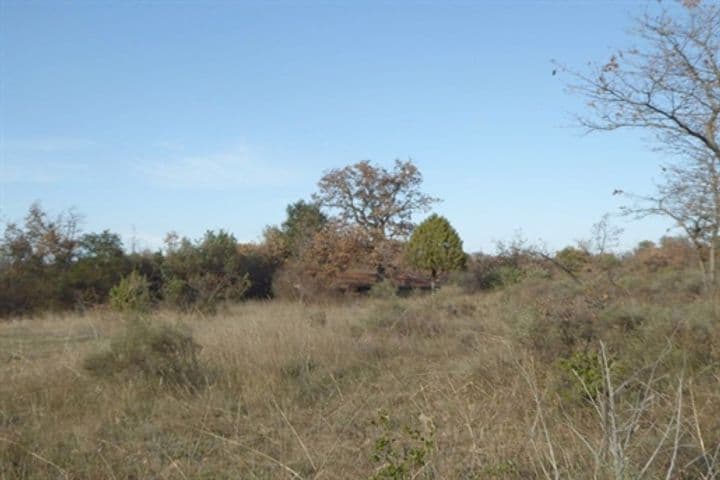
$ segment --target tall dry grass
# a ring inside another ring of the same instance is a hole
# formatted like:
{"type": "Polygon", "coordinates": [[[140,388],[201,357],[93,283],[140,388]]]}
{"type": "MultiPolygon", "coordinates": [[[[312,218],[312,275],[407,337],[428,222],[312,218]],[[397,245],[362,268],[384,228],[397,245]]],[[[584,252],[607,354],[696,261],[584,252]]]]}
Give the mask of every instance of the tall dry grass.
{"type": "Polygon", "coordinates": [[[358,479],[379,478],[456,479],[517,478],[716,478],[720,473],[720,332],[708,306],[696,298],[665,306],[638,296],[583,291],[557,280],[541,284],[525,283],[501,292],[469,295],[449,287],[432,296],[397,299],[359,299],[341,304],[316,305],[276,302],[249,302],[208,317],[156,312],[149,321],[188,324],[201,348],[198,359],[207,381],[202,388],[182,388],[155,377],[132,374],[96,376],[84,367],[87,357],[107,350],[126,327],[124,318],[101,311],[84,315],[50,316],[0,324],[0,478],[136,478],[358,479]],[[576,369],[568,359],[584,359],[576,369]]]}

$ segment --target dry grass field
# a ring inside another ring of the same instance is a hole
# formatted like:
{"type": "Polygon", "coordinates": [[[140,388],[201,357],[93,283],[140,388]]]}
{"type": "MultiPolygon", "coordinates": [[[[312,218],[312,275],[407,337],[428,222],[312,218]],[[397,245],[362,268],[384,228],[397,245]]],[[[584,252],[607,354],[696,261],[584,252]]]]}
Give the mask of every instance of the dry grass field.
{"type": "Polygon", "coordinates": [[[568,1],[180,1],[0,1],[0,480],[225,480],[720,480],[720,0],[568,1]],[[608,141],[585,138],[592,133],[609,133],[608,141]]]}
{"type": "Polygon", "coordinates": [[[686,478],[717,478],[720,473],[720,332],[710,304],[686,292],[679,275],[657,287],[627,283],[625,293],[604,290],[601,283],[585,288],[560,280],[527,281],[499,292],[468,294],[450,286],[431,296],[380,299],[362,298],[324,305],[283,302],[249,302],[229,307],[212,317],[159,311],[140,321],[103,311],[32,318],[0,324],[0,478],[135,479],[161,478],[254,479],[297,478],[307,479],[686,478]]]}

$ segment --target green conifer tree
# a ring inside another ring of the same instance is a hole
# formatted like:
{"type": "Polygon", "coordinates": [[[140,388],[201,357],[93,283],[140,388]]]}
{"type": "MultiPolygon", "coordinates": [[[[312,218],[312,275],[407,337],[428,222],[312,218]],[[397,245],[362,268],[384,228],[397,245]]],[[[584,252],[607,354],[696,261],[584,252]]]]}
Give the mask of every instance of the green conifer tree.
{"type": "Polygon", "coordinates": [[[417,268],[428,271],[431,276],[433,291],[438,276],[451,271],[464,269],[466,258],[459,235],[446,218],[433,214],[416,227],[407,245],[406,256],[408,263],[417,268]]]}

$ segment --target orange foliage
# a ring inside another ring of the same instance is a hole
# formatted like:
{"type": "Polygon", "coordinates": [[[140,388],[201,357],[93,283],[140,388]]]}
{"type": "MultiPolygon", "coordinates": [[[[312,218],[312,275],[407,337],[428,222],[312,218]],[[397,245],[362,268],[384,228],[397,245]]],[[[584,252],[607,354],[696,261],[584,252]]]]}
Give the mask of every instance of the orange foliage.
{"type": "Polygon", "coordinates": [[[692,265],[697,261],[696,257],[696,253],[693,247],[687,239],[679,237],[663,237],[660,241],[659,246],[651,242],[642,242],[640,246],[634,252],[631,262],[638,268],[654,272],[660,270],[668,268],[677,269],[682,269],[692,265]]]}

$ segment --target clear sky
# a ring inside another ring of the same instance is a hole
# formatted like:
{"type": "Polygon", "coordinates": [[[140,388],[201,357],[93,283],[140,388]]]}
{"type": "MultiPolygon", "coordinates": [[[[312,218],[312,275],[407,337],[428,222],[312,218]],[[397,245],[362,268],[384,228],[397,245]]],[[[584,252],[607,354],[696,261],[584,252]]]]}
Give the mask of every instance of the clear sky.
{"type": "MultiPolygon", "coordinates": [[[[86,232],[110,228],[128,241],[134,235],[139,246],[157,247],[170,229],[195,239],[208,229],[226,228],[242,241],[259,241],[264,225],[282,222],[286,204],[311,195],[323,171],[367,159],[389,166],[395,158],[412,158],[424,173],[424,191],[445,200],[434,209],[454,223],[469,251],[492,251],[495,240],[509,239],[520,228],[530,240],[544,239],[554,249],[589,235],[590,227],[606,212],[615,212],[622,201],[611,195],[614,188],[650,194],[663,157],[649,149],[640,131],[586,136],[572,125],[572,113],[582,111],[583,101],[564,92],[567,77],[552,74],[552,58],[575,68],[608,58],[613,48],[631,46],[629,15],[659,8],[657,1],[611,1],[339,2],[144,1],[22,2],[0,0],[0,219],[19,220],[35,199],[53,213],[73,206],[84,215],[86,232]]],[[[663,235],[668,222],[619,220],[625,246],[663,235]]]]}

